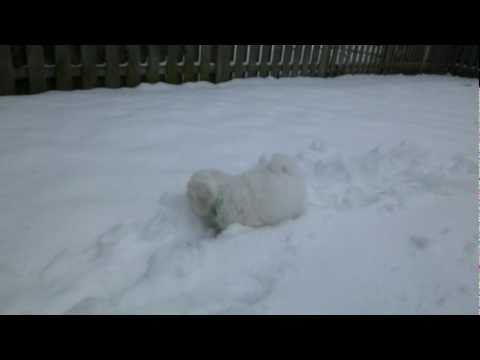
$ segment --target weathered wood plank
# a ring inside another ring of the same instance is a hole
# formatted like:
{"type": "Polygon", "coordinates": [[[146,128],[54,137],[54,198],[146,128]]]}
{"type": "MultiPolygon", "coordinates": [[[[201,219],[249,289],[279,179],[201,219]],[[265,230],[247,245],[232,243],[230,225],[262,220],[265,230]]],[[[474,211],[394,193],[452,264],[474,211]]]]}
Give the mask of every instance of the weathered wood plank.
{"type": "Polygon", "coordinates": [[[127,45],[126,47],[128,59],[127,71],[126,80],[126,85],[129,87],[134,87],[139,85],[141,81],[140,68],[140,47],[137,45],[127,45]]]}
{"type": "Polygon", "coordinates": [[[388,54],[388,62],[386,66],[386,73],[389,74],[393,73],[395,70],[394,64],[395,64],[396,59],[397,45],[389,45],[388,54]]]}
{"type": "Polygon", "coordinates": [[[166,75],[165,79],[167,83],[176,84],[180,83],[178,71],[178,58],[180,51],[180,45],[167,45],[167,58],[166,75]]]}
{"type": "Polygon", "coordinates": [[[423,54],[421,62],[422,62],[420,70],[422,73],[427,72],[427,67],[429,66],[429,62],[428,62],[430,55],[431,46],[429,45],[424,45],[423,48],[423,54]]]}
{"type": "Polygon", "coordinates": [[[186,45],[185,48],[184,66],[183,77],[183,82],[190,82],[195,80],[194,58],[194,46],[192,45],[186,45]]]}
{"type": "Polygon", "coordinates": [[[283,57],[282,64],[281,69],[282,67],[281,76],[284,77],[290,77],[291,69],[291,62],[293,51],[293,46],[291,45],[285,45],[283,53],[283,57]]]}
{"type": "Polygon", "coordinates": [[[312,52],[312,57],[310,65],[310,71],[309,69],[310,76],[318,76],[318,67],[320,55],[320,45],[313,45],[312,52]]]}
{"type": "Polygon", "coordinates": [[[375,62],[377,59],[378,45],[371,45],[370,50],[370,55],[368,60],[366,72],[369,74],[373,73],[374,71],[374,66],[375,62]]]}
{"type": "Polygon", "coordinates": [[[422,45],[417,45],[416,55],[415,64],[415,70],[414,70],[417,74],[421,72],[422,63],[424,52],[424,46],[422,45]]]}
{"type": "Polygon", "coordinates": [[[301,58],[304,46],[305,45],[295,45],[293,59],[292,67],[292,71],[291,72],[293,77],[297,77],[299,75],[300,65],[301,58]]]}
{"type": "Polygon", "coordinates": [[[359,45],[353,45],[350,50],[350,56],[349,63],[348,67],[347,72],[351,74],[354,74],[356,66],[356,61],[358,52],[359,45]]]}
{"type": "Polygon", "coordinates": [[[272,77],[279,78],[280,76],[281,67],[280,65],[282,54],[282,50],[283,46],[281,45],[273,45],[273,49],[272,70],[272,77]]]}
{"type": "Polygon", "coordinates": [[[11,49],[9,45],[0,45],[0,95],[11,95],[15,94],[15,70],[13,66],[12,56],[11,49]]]}
{"type": "Polygon", "coordinates": [[[392,70],[393,73],[399,73],[403,71],[404,54],[404,50],[405,46],[403,45],[397,45],[394,50],[394,56],[392,70]]]}
{"type": "Polygon", "coordinates": [[[229,80],[229,71],[230,67],[229,65],[230,59],[229,46],[225,45],[218,45],[217,57],[216,64],[216,75],[215,82],[217,83],[224,82],[229,80]]]}
{"type": "Polygon", "coordinates": [[[359,73],[360,66],[361,62],[361,51],[362,45],[355,45],[354,50],[354,52],[352,60],[351,72],[352,74],[356,74],[359,73]]]}
{"type": "Polygon", "coordinates": [[[210,81],[210,73],[211,51],[211,45],[200,45],[200,80],[203,81],[210,81]]]}
{"type": "Polygon", "coordinates": [[[387,49],[386,45],[381,44],[379,48],[380,48],[378,55],[377,61],[375,67],[375,73],[377,74],[381,74],[383,65],[386,58],[386,53],[387,49]]]}
{"type": "Polygon", "coordinates": [[[351,63],[352,57],[352,53],[353,45],[344,45],[345,47],[344,57],[343,66],[343,73],[345,74],[349,74],[350,72],[351,63]]]}
{"type": "Polygon", "coordinates": [[[160,64],[160,50],[158,45],[148,45],[148,61],[146,74],[146,78],[149,83],[156,83],[160,81],[160,70],[159,72],[160,64]]]}
{"type": "Polygon", "coordinates": [[[249,45],[236,45],[235,56],[234,73],[234,77],[237,78],[244,78],[245,69],[245,65],[244,65],[246,61],[247,47],[249,45]]]}
{"type": "Polygon", "coordinates": [[[343,45],[339,45],[338,55],[337,60],[337,65],[335,73],[335,75],[341,75],[345,73],[345,69],[347,52],[347,46],[342,44],[343,45]]]}
{"type": "Polygon", "coordinates": [[[463,51],[460,63],[461,65],[461,69],[460,74],[463,76],[467,76],[469,72],[468,70],[469,60],[470,57],[473,49],[472,46],[464,45],[463,47],[463,51]]]}
{"type": "Polygon", "coordinates": [[[303,57],[301,65],[301,76],[306,76],[310,75],[310,63],[311,59],[312,45],[304,45],[303,57]]]}
{"type": "Polygon", "coordinates": [[[328,66],[330,61],[331,45],[323,45],[321,49],[320,61],[319,66],[319,76],[324,77],[328,76],[328,66]]]}
{"type": "Polygon", "coordinates": [[[247,70],[248,68],[247,75],[249,77],[256,77],[257,75],[258,69],[258,65],[260,49],[260,45],[249,45],[249,56],[247,70]]]}
{"type": "Polygon", "coordinates": [[[413,58],[415,47],[412,45],[408,45],[406,49],[405,63],[405,67],[404,70],[406,74],[412,74],[413,72],[413,58]]]}
{"type": "Polygon", "coordinates": [[[379,45],[375,44],[373,45],[372,46],[370,60],[367,67],[367,73],[371,74],[374,73],[375,69],[375,66],[377,59],[378,61],[379,45]]]}
{"type": "Polygon", "coordinates": [[[476,68],[478,68],[478,45],[471,46],[472,49],[471,52],[468,62],[468,76],[473,77],[474,77],[476,72],[476,68]]]}
{"type": "Polygon", "coordinates": [[[56,45],[54,49],[55,57],[55,65],[56,72],[55,76],[56,84],[56,89],[61,90],[72,90],[72,73],[71,60],[70,47],[67,45],[56,45]]]}
{"type": "Polygon", "coordinates": [[[351,65],[353,53],[352,52],[354,45],[345,45],[344,64],[344,72],[345,74],[349,74],[350,72],[351,65]]]}
{"type": "Polygon", "coordinates": [[[105,83],[106,87],[111,88],[119,88],[121,85],[120,69],[119,46],[115,45],[106,45],[105,53],[106,59],[106,72],[105,83]]]}
{"type": "Polygon", "coordinates": [[[270,72],[269,66],[270,67],[269,63],[270,61],[272,49],[272,45],[262,45],[261,52],[260,67],[259,76],[263,78],[268,77],[268,76],[270,72]]]}
{"type": "Polygon", "coordinates": [[[339,48],[340,45],[332,45],[331,57],[330,60],[329,65],[327,69],[327,76],[335,76],[335,75],[337,71],[337,62],[338,58],[339,48]]]}
{"type": "Polygon", "coordinates": [[[82,72],[82,89],[88,89],[96,87],[97,75],[96,60],[97,62],[97,50],[96,46],[88,45],[82,45],[81,48],[82,72]]]}
{"type": "Polygon", "coordinates": [[[381,63],[383,62],[384,54],[384,45],[380,44],[378,44],[375,56],[375,59],[372,66],[372,73],[377,74],[381,73],[380,72],[381,63]]]}
{"type": "Polygon", "coordinates": [[[369,55],[369,53],[371,45],[364,45],[362,46],[362,50],[361,57],[362,55],[362,60],[360,64],[360,73],[365,74],[367,71],[369,55]]]}
{"type": "Polygon", "coordinates": [[[403,50],[404,51],[402,65],[402,72],[406,74],[409,74],[410,64],[410,57],[412,46],[410,45],[406,45],[403,50]]]}
{"type": "Polygon", "coordinates": [[[29,80],[29,92],[32,94],[39,93],[43,92],[47,90],[45,73],[45,69],[44,50],[42,46],[38,45],[27,45],[26,49],[27,55],[28,72],[29,80]]]}

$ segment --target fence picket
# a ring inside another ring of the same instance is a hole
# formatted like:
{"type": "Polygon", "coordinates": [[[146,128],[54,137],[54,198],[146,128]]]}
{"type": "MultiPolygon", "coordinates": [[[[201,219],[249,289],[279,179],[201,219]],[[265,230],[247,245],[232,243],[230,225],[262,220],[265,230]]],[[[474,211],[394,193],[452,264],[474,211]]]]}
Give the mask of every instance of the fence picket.
{"type": "Polygon", "coordinates": [[[312,45],[305,45],[304,47],[303,58],[301,66],[301,76],[308,76],[310,72],[310,62],[312,47],[312,45]]]}
{"type": "Polygon", "coordinates": [[[352,46],[350,58],[350,64],[348,68],[348,72],[351,74],[355,74],[357,71],[357,62],[359,58],[359,53],[360,45],[355,45],[353,46],[352,46]]]}
{"type": "Polygon", "coordinates": [[[96,46],[84,45],[81,48],[82,72],[82,89],[88,89],[96,87],[97,73],[96,64],[97,50],[96,46]]]}
{"type": "Polygon", "coordinates": [[[283,46],[281,45],[273,45],[273,50],[272,48],[273,53],[272,64],[272,77],[279,78],[280,76],[280,63],[282,55],[282,50],[283,46]]]}
{"type": "Polygon", "coordinates": [[[377,45],[372,45],[370,53],[370,58],[368,62],[367,69],[367,73],[370,74],[374,72],[374,66],[377,59],[377,55],[379,46],[377,45]]]}
{"type": "Polygon", "coordinates": [[[326,76],[333,76],[333,75],[335,72],[336,66],[336,62],[338,50],[338,45],[331,45],[330,48],[330,55],[328,63],[326,70],[326,76]]]}
{"type": "Polygon", "coordinates": [[[249,45],[249,56],[247,70],[247,76],[250,77],[256,77],[258,71],[258,67],[257,63],[259,59],[260,51],[260,45],[249,45]]]}
{"type": "Polygon", "coordinates": [[[291,45],[285,45],[282,64],[282,69],[281,76],[284,77],[290,77],[291,69],[291,61],[293,53],[293,46],[291,45]]]}
{"type": "Polygon", "coordinates": [[[310,69],[309,70],[310,76],[318,76],[318,65],[320,53],[320,45],[313,45],[312,50],[312,55],[311,62],[309,67],[310,69]]]}
{"type": "Polygon", "coordinates": [[[126,85],[129,87],[133,87],[137,86],[141,82],[140,67],[140,47],[137,45],[127,45],[126,47],[128,59],[127,71],[126,76],[126,85]]]}
{"type": "Polygon", "coordinates": [[[180,81],[178,71],[178,58],[180,50],[180,45],[167,45],[167,61],[166,74],[165,79],[167,83],[174,84],[178,84],[180,81]]]}
{"type": "Polygon", "coordinates": [[[210,74],[211,52],[211,45],[201,45],[200,52],[200,80],[203,81],[209,81],[210,79],[210,74]]]}
{"type": "Polygon", "coordinates": [[[247,50],[247,45],[236,45],[235,59],[234,70],[234,77],[237,78],[244,78],[245,69],[245,65],[244,64],[246,60],[247,50]]]}
{"type": "Polygon", "coordinates": [[[470,56],[468,60],[468,68],[467,75],[473,77],[475,76],[475,63],[476,61],[478,67],[478,45],[474,45],[476,46],[472,46],[471,52],[470,56]]]}
{"type": "Polygon", "coordinates": [[[321,51],[319,69],[319,73],[321,77],[327,77],[328,75],[328,67],[330,59],[331,47],[333,46],[329,45],[323,45],[321,51]]]}
{"type": "Polygon", "coordinates": [[[157,83],[160,79],[160,48],[156,45],[148,45],[148,61],[146,74],[146,78],[149,83],[157,83]]]}
{"type": "Polygon", "coordinates": [[[346,68],[346,63],[348,54],[348,50],[347,45],[338,45],[339,47],[337,59],[336,64],[337,62],[336,72],[335,70],[335,75],[341,75],[345,74],[346,68]]]}
{"type": "Polygon", "coordinates": [[[57,90],[72,90],[72,72],[70,51],[70,47],[67,45],[56,45],[54,49],[55,59],[55,68],[56,72],[55,77],[57,90]]]}
{"type": "Polygon", "coordinates": [[[13,95],[15,92],[15,70],[13,66],[12,55],[11,49],[9,45],[0,45],[0,95],[13,95]]]}
{"type": "Polygon", "coordinates": [[[264,78],[269,76],[270,71],[270,64],[269,64],[271,56],[272,49],[272,45],[262,45],[261,58],[259,76],[264,78]]]}
{"type": "Polygon", "coordinates": [[[26,49],[27,51],[28,74],[29,82],[29,89],[31,94],[39,93],[43,92],[47,90],[45,74],[45,69],[44,50],[42,46],[38,45],[27,45],[26,49]]]}
{"type": "Polygon", "coordinates": [[[297,77],[299,75],[300,65],[301,58],[303,49],[303,45],[295,45],[294,52],[292,68],[292,75],[293,77],[297,77]]]}
{"type": "Polygon", "coordinates": [[[105,83],[106,87],[111,88],[118,88],[121,86],[120,69],[119,46],[115,45],[106,45],[105,51],[106,65],[106,74],[105,83]]]}
{"type": "Polygon", "coordinates": [[[216,70],[216,83],[223,82],[229,80],[230,74],[230,59],[229,46],[223,45],[219,45],[217,53],[216,70]]]}
{"type": "Polygon", "coordinates": [[[190,82],[195,80],[194,56],[194,46],[192,45],[186,45],[185,48],[184,65],[183,78],[183,82],[190,82]]]}

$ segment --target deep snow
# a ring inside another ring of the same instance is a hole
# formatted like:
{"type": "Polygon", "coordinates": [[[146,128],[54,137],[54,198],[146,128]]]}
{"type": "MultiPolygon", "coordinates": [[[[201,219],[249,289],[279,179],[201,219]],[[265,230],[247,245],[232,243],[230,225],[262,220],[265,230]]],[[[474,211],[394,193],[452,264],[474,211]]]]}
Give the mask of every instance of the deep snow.
{"type": "Polygon", "coordinates": [[[478,242],[477,207],[478,81],[447,76],[374,76],[358,75],[327,79],[309,78],[236,80],[218,85],[204,83],[143,85],[134,89],[51,92],[34,96],[0,97],[0,314],[118,313],[243,314],[478,314],[478,242]],[[193,172],[202,168],[217,168],[229,173],[241,173],[263,157],[280,151],[296,157],[307,177],[308,209],[301,219],[257,230],[234,227],[215,239],[192,213],[185,195],[187,181],[193,172]]]}

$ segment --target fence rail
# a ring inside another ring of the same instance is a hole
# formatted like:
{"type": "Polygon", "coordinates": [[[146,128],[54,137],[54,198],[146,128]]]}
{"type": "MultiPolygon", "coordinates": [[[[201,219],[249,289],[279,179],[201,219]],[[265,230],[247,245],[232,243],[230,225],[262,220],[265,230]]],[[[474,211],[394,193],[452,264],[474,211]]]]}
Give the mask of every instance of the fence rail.
{"type": "Polygon", "coordinates": [[[133,87],[143,82],[151,83],[164,82],[175,84],[194,81],[208,81],[216,83],[238,78],[255,77],[329,77],[347,74],[447,74],[470,77],[478,77],[478,46],[454,45],[167,45],[54,45],[0,45],[0,95],[39,93],[50,90],[88,89],[98,87],[116,88],[123,87],[133,87]]]}

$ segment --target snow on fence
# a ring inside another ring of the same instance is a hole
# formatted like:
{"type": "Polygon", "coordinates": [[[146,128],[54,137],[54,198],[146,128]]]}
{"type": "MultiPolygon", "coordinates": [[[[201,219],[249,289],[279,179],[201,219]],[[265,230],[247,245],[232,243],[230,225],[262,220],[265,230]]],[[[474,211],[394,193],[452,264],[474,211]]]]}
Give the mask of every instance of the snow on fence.
{"type": "Polygon", "coordinates": [[[38,93],[54,89],[59,90],[86,89],[97,87],[119,88],[124,86],[133,87],[142,82],[155,83],[161,81],[173,84],[194,81],[209,81],[217,83],[236,78],[255,77],[337,76],[344,74],[389,74],[398,73],[409,74],[424,73],[441,74],[450,73],[461,76],[478,77],[478,46],[450,45],[167,45],[60,45],[56,46],[44,45],[0,45],[0,95],[38,93]]]}

